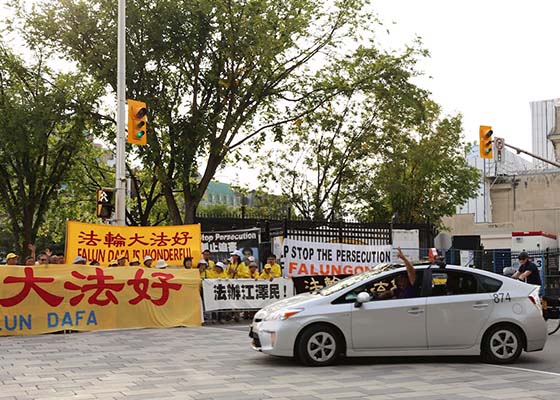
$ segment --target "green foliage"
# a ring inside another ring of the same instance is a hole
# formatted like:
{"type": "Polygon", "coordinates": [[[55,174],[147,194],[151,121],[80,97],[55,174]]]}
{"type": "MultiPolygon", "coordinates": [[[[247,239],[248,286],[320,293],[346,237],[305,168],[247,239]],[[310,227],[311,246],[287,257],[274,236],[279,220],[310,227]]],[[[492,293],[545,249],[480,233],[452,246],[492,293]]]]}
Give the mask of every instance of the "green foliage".
{"type": "Polygon", "coordinates": [[[375,166],[368,175],[364,172],[353,187],[353,193],[359,205],[353,208],[362,219],[386,221],[396,212],[396,222],[426,222],[440,226],[442,217],[454,214],[457,207],[476,195],[479,185],[480,175],[477,169],[468,165],[465,156],[469,147],[462,135],[461,115],[441,118],[439,107],[429,101],[425,121],[414,130],[388,131],[374,141],[376,148],[375,166]]]}
{"type": "MultiPolygon", "coordinates": [[[[401,54],[382,52],[371,43],[369,47],[360,46],[350,57],[338,58],[335,63],[316,77],[315,86],[337,87],[339,94],[290,126],[285,128],[286,132],[282,137],[284,146],[281,155],[277,148],[260,159],[266,167],[262,178],[279,185],[283,192],[292,202],[300,215],[308,219],[339,218],[344,217],[346,205],[355,203],[355,195],[348,189],[358,178],[364,162],[375,156],[368,144],[384,132],[395,127],[413,126],[424,119],[424,102],[429,94],[410,82],[417,74],[414,68],[418,57],[426,54],[419,45],[407,49],[401,54]]],[[[363,173],[370,174],[366,168],[363,173]]]]}
{"type": "Polygon", "coordinates": [[[46,66],[46,60],[39,54],[33,64],[27,64],[0,43],[0,143],[0,204],[9,217],[9,227],[14,239],[16,249],[21,255],[25,243],[33,243],[49,209],[54,204],[62,185],[69,177],[78,157],[88,153],[89,141],[85,134],[95,125],[91,115],[101,91],[99,87],[83,76],[74,74],[54,73],[46,66]]]}
{"type": "MultiPolygon", "coordinates": [[[[136,149],[149,173],[156,178],[160,186],[154,197],[160,193],[164,196],[170,219],[173,223],[192,222],[198,203],[217,169],[227,161],[240,158],[239,147],[250,141],[257,150],[269,133],[281,135],[281,126],[301,118],[338,93],[341,87],[335,82],[323,81],[323,85],[316,85],[312,66],[332,65],[332,54],[339,54],[344,48],[343,41],[358,41],[357,28],[369,25],[370,16],[361,11],[366,2],[361,0],[341,0],[329,3],[316,0],[198,0],[191,1],[161,0],[155,1],[127,0],[127,97],[146,101],[148,105],[148,146],[136,149]]],[[[26,21],[21,32],[32,47],[56,49],[65,58],[76,63],[81,70],[114,93],[116,88],[117,8],[114,1],[51,0],[42,2],[30,13],[19,7],[19,17],[26,21]]],[[[111,128],[106,137],[115,133],[111,128]]]]}

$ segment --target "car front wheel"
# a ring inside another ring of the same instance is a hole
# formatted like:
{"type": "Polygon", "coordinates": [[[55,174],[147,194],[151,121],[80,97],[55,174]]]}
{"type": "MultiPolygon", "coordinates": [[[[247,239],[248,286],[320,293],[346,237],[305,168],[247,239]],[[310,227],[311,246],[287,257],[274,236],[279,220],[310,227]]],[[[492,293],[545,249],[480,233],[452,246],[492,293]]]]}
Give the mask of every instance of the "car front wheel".
{"type": "Polygon", "coordinates": [[[497,364],[504,364],[514,362],[521,354],[523,346],[521,335],[517,328],[507,325],[501,325],[493,328],[485,335],[482,347],[482,356],[486,362],[497,364]]]}
{"type": "Polygon", "coordinates": [[[323,366],[335,364],[338,360],[340,355],[341,347],[339,336],[337,332],[332,328],[326,325],[315,325],[306,329],[301,336],[298,342],[296,350],[296,356],[300,362],[310,366],[323,366]]]}

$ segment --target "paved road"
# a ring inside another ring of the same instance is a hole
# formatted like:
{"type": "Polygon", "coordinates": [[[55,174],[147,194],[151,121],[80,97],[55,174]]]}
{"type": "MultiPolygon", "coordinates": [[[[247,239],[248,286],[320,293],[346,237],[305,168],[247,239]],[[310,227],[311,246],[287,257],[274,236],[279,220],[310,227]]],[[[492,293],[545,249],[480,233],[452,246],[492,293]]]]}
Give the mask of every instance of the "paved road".
{"type": "Polygon", "coordinates": [[[517,399],[557,400],[560,392],[560,372],[556,364],[556,373],[533,371],[519,368],[539,368],[553,362],[560,348],[560,341],[553,337],[545,352],[526,356],[512,368],[480,364],[476,358],[383,358],[349,359],[339,366],[320,368],[302,367],[292,360],[271,357],[249,350],[246,328],[237,326],[219,327],[154,329],[95,332],[74,334],[0,338],[0,400],[15,399],[211,399],[222,400],[281,399],[286,400],[307,399],[517,399]]]}
{"type": "MultiPolygon", "coordinates": [[[[544,351],[531,353],[523,353],[519,359],[512,367],[527,369],[532,369],[547,372],[554,372],[560,374],[560,331],[549,337],[544,351]]],[[[451,362],[480,363],[479,357],[421,357],[419,358],[413,358],[414,362],[425,363],[429,363],[451,362]]],[[[393,357],[389,358],[372,358],[363,360],[363,363],[387,363],[391,364],[405,362],[410,362],[411,358],[403,359],[393,357]]],[[[244,332],[248,332],[249,328],[248,324],[228,324],[223,326],[217,325],[212,326],[216,327],[244,332]]]]}

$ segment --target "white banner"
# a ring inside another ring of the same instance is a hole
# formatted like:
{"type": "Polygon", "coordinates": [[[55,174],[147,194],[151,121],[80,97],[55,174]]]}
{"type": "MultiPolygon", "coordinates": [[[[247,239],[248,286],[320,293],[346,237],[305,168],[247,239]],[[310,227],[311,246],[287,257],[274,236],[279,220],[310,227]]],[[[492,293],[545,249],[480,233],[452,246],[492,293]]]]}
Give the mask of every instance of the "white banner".
{"type": "Polygon", "coordinates": [[[284,240],[283,254],[285,262],[284,273],[292,277],[315,275],[326,275],[330,276],[343,275],[349,275],[363,272],[371,269],[377,264],[391,262],[391,245],[385,245],[373,246],[342,243],[321,243],[293,240],[288,238],[284,240]]]}
{"type": "Polygon", "coordinates": [[[259,309],[271,303],[294,295],[293,283],[291,279],[276,278],[271,281],[265,280],[243,279],[206,279],[202,280],[203,288],[204,311],[246,309],[259,309]]]}

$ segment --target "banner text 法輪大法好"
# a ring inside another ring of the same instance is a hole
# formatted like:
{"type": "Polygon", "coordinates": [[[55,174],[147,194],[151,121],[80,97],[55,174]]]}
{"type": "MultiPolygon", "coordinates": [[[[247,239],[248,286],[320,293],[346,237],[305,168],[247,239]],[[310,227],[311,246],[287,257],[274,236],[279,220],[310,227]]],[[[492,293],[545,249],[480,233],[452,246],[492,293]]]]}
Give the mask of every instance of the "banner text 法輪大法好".
{"type": "Polygon", "coordinates": [[[66,262],[70,263],[78,255],[89,261],[96,260],[102,265],[107,265],[110,261],[124,256],[129,260],[133,258],[142,259],[149,255],[155,260],[162,259],[170,264],[180,266],[185,257],[191,257],[196,260],[201,257],[201,238],[200,225],[164,226],[145,227],[131,226],[116,226],[101,224],[91,224],[69,221],[67,225],[66,252],[66,262]]]}

